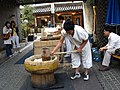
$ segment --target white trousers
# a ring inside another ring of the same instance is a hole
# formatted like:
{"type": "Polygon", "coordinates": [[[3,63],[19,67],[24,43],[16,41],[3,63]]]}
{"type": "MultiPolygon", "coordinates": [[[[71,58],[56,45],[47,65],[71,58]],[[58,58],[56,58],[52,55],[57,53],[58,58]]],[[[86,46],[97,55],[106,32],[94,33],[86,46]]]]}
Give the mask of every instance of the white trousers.
{"type": "Polygon", "coordinates": [[[19,38],[16,34],[16,36],[12,36],[13,48],[19,48],[20,46],[19,42],[19,38]]]}
{"type": "Polygon", "coordinates": [[[92,58],[91,49],[89,41],[84,47],[82,51],[82,53],[73,53],[71,54],[72,62],[72,68],[78,68],[81,64],[82,63],[84,68],[88,69],[92,67],[92,58]]]}
{"type": "Polygon", "coordinates": [[[106,50],[102,63],[102,65],[107,66],[109,66],[111,57],[111,54],[114,54],[116,49],[110,49],[106,50]]]}
{"type": "Polygon", "coordinates": [[[70,40],[67,38],[65,38],[66,50],[67,51],[71,51],[71,49],[72,49],[70,40]]]}

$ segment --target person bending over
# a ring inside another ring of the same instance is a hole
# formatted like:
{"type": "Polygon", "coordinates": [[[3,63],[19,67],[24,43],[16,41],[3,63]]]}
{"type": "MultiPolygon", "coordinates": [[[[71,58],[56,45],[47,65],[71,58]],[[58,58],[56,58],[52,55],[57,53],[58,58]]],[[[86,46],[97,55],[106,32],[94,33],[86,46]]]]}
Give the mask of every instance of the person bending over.
{"type": "Polygon", "coordinates": [[[65,38],[68,38],[70,42],[70,43],[72,46],[72,50],[77,50],[77,52],[76,53],[72,53],[71,55],[72,61],[72,67],[75,71],[75,72],[74,76],[70,77],[72,79],[80,78],[81,77],[80,72],[80,68],[79,68],[81,64],[82,63],[85,70],[84,74],[85,74],[84,80],[89,80],[89,70],[92,66],[92,60],[91,49],[90,44],[88,39],[88,35],[87,33],[81,26],[75,25],[74,24],[72,21],[68,20],[64,23],[64,30],[62,30],[61,34],[62,34],[61,38],[56,46],[53,50],[52,52],[51,50],[51,55],[55,55],[54,54],[62,45],[65,38]]]}

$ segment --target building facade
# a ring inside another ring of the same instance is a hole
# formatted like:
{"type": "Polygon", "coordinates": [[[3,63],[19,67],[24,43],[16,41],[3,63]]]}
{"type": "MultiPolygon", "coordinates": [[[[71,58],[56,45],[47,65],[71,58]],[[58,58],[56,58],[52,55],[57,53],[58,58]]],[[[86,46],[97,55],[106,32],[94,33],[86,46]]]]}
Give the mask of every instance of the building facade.
{"type": "MultiPolygon", "coordinates": [[[[108,0],[102,0],[104,1],[98,0],[83,0],[87,2],[84,2],[82,6],[81,3],[77,4],[78,3],[73,4],[73,3],[69,5],[70,4],[57,4],[51,5],[51,4],[38,7],[35,7],[34,15],[36,16],[35,20],[36,22],[36,26],[42,26],[40,25],[44,24],[48,25],[47,24],[46,22],[50,20],[55,26],[60,23],[59,22],[57,18],[58,15],[62,15],[66,18],[65,19],[70,18],[75,22],[73,23],[78,24],[84,26],[85,30],[86,29],[91,35],[95,29],[96,38],[96,42],[97,42],[99,46],[103,46],[105,44],[106,40],[103,36],[103,26],[105,23],[106,16],[108,3],[108,0]],[[96,13],[94,13],[94,11],[93,7],[94,1],[97,1],[95,5],[96,7],[96,13]],[[51,7],[51,6],[53,7],[54,5],[54,9],[52,12],[51,7]],[[70,10],[71,9],[73,10],[70,10]]],[[[20,28],[20,20],[19,5],[29,4],[33,4],[44,3],[58,2],[58,0],[0,0],[0,32],[0,36],[2,33],[2,29],[4,25],[5,21],[10,20],[10,21],[15,19],[19,28],[20,28]]],[[[0,46],[3,47],[3,41],[0,37],[0,46]]],[[[71,0],[59,0],[59,2],[64,2],[69,1],[71,0]]],[[[120,31],[120,27],[118,27],[118,31],[120,31]]],[[[84,1],[82,0],[76,0],[79,1],[84,1]]]]}
{"type": "Polygon", "coordinates": [[[65,20],[70,19],[76,24],[83,26],[83,3],[81,2],[74,3],[70,2],[64,3],[66,2],[62,3],[64,2],[60,3],[52,3],[47,5],[41,6],[39,6],[35,7],[34,13],[33,13],[35,17],[36,26],[40,27],[41,26],[47,26],[48,21],[51,21],[53,25],[53,26],[57,26],[60,22],[58,19],[58,16],[61,15],[63,16],[65,20]]]}

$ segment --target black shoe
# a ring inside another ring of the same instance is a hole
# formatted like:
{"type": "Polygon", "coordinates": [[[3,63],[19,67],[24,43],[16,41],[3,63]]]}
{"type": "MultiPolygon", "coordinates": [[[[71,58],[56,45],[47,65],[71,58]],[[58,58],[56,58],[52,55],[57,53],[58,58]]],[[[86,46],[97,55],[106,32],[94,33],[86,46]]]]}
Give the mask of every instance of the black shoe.
{"type": "Polygon", "coordinates": [[[75,75],[69,78],[73,80],[81,77],[81,74],[80,73],[75,73],[77,74],[73,74],[75,75]]]}
{"type": "Polygon", "coordinates": [[[84,79],[83,77],[84,81],[88,81],[89,79],[89,74],[84,74],[84,79]]]}
{"type": "Polygon", "coordinates": [[[108,71],[110,68],[108,66],[104,66],[98,69],[100,71],[108,71]]]}

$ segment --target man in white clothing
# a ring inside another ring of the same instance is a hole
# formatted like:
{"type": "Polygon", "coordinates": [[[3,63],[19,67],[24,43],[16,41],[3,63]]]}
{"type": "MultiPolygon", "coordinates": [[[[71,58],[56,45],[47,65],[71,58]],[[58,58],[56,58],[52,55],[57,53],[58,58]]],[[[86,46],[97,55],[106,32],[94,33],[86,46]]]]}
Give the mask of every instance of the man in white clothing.
{"type": "MultiPolygon", "coordinates": [[[[68,38],[65,38],[65,44],[67,53],[69,51],[71,51],[71,46],[70,42],[68,38]]],[[[58,18],[62,24],[61,29],[61,31],[64,30],[63,27],[65,22],[64,17],[60,15],[59,17],[58,15],[58,18]]],[[[70,57],[70,54],[67,54],[63,57],[70,57]]]]}
{"type": "Polygon", "coordinates": [[[75,75],[70,78],[73,79],[80,78],[81,76],[79,70],[81,69],[79,68],[82,62],[84,69],[85,67],[85,71],[84,73],[85,75],[84,80],[89,80],[89,70],[92,66],[92,60],[91,49],[90,44],[88,39],[88,35],[87,33],[81,26],[75,25],[74,24],[72,21],[68,20],[64,23],[64,30],[62,30],[61,34],[62,34],[61,38],[56,46],[51,53],[52,56],[58,49],[59,48],[61,47],[65,38],[69,39],[70,43],[72,47],[72,50],[77,50],[77,52],[76,53],[72,53],[71,57],[72,59],[72,67],[75,71],[75,75]]]}
{"type": "Polygon", "coordinates": [[[111,56],[111,54],[114,54],[116,49],[120,48],[120,36],[112,32],[113,28],[113,26],[105,26],[104,31],[104,36],[108,37],[108,44],[103,47],[100,48],[100,51],[106,51],[103,59],[102,66],[103,67],[99,68],[99,71],[106,71],[110,69],[109,67],[111,56]]]}

